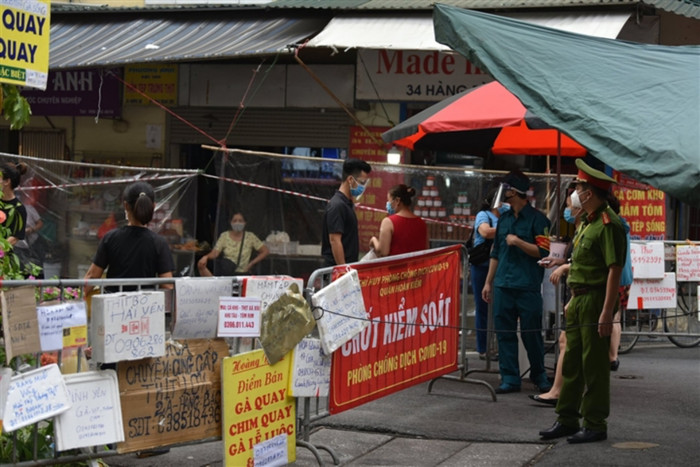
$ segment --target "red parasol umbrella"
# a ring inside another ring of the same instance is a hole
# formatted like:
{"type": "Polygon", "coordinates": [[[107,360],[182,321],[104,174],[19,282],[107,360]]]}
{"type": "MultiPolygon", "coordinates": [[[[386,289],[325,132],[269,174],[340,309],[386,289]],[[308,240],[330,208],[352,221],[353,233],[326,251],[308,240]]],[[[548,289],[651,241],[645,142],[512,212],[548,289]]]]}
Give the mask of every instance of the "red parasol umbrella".
{"type": "Polygon", "coordinates": [[[570,138],[554,129],[530,129],[525,124],[527,111],[518,98],[499,83],[494,81],[447,98],[411,117],[383,134],[383,140],[405,148],[443,151],[485,156],[490,152],[494,154],[545,155],[584,156],[587,150],[570,138]]]}

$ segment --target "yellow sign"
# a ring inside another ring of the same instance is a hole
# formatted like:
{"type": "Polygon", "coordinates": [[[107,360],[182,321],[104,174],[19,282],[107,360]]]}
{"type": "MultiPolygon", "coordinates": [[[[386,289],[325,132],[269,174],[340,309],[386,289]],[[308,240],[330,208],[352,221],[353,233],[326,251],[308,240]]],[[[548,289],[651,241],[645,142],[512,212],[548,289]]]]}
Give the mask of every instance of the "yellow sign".
{"type": "Polygon", "coordinates": [[[288,396],[288,384],[290,369],[290,353],[274,365],[270,366],[262,349],[258,349],[231,357],[225,358],[222,365],[222,400],[224,448],[225,466],[284,465],[293,462],[296,458],[295,402],[293,398],[288,396]]]}
{"type": "Polygon", "coordinates": [[[47,82],[49,59],[50,25],[50,0],[0,0],[0,82],[37,88],[44,90],[47,82]]]}
{"type": "Polygon", "coordinates": [[[127,104],[135,104],[146,105],[151,104],[150,98],[155,100],[164,105],[177,105],[177,87],[178,69],[176,64],[164,64],[155,63],[147,64],[126,66],[124,70],[124,81],[136,89],[133,89],[128,86],[124,86],[124,102],[127,104]]]}

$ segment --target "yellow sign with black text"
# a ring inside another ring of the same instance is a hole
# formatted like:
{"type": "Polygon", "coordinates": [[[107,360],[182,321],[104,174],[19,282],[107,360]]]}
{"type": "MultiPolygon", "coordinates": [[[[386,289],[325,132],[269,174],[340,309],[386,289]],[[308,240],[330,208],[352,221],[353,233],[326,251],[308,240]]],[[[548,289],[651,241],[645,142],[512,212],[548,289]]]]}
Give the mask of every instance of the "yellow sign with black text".
{"type": "Polygon", "coordinates": [[[44,90],[47,83],[49,60],[50,26],[50,0],[0,0],[0,82],[36,88],[44,90]]]}

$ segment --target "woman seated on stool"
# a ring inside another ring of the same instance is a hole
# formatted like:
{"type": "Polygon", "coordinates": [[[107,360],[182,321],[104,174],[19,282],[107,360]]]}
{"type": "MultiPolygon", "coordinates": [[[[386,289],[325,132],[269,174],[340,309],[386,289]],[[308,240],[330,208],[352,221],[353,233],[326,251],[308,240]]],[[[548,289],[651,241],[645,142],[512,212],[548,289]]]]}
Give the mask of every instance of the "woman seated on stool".
{"type": "Polygon", "coordinates": [[[231,219],[231,229],[221,234],[212,250],[207,254],[201,257],[197,264],[200,276],[225,276],[249,273],[254,265],[258,263],[268,256],[269,250],[259,238],[254,234],[245,230],[245,217],[238,211],[231,219]],[[253,249],[258,253],[252,261],[251,259],[253,249]]]}

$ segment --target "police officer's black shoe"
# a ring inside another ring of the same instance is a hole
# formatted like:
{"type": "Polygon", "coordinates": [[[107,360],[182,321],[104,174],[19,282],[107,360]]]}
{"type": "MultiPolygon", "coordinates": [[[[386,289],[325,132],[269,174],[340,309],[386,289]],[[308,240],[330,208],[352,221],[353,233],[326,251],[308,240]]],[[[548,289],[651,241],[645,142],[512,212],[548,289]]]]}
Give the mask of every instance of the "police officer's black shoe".
{"type": "Polygon", "coordinates": [[[567,438],[567,441],[572,444],[593,442],[605,440],[607,439],[607,433],[604,431],[595,431],[584,427],[575,434],[567,438]]]}
{"type": "Polygon", "coordinates": [[[552,427],[546,430],[540,431],[539,434],[543,439],[551,439],[563,437],[572,435],[580,431],[578,427],[572,427],[563,425],[559,422],[555,422],[552,427]]]}

